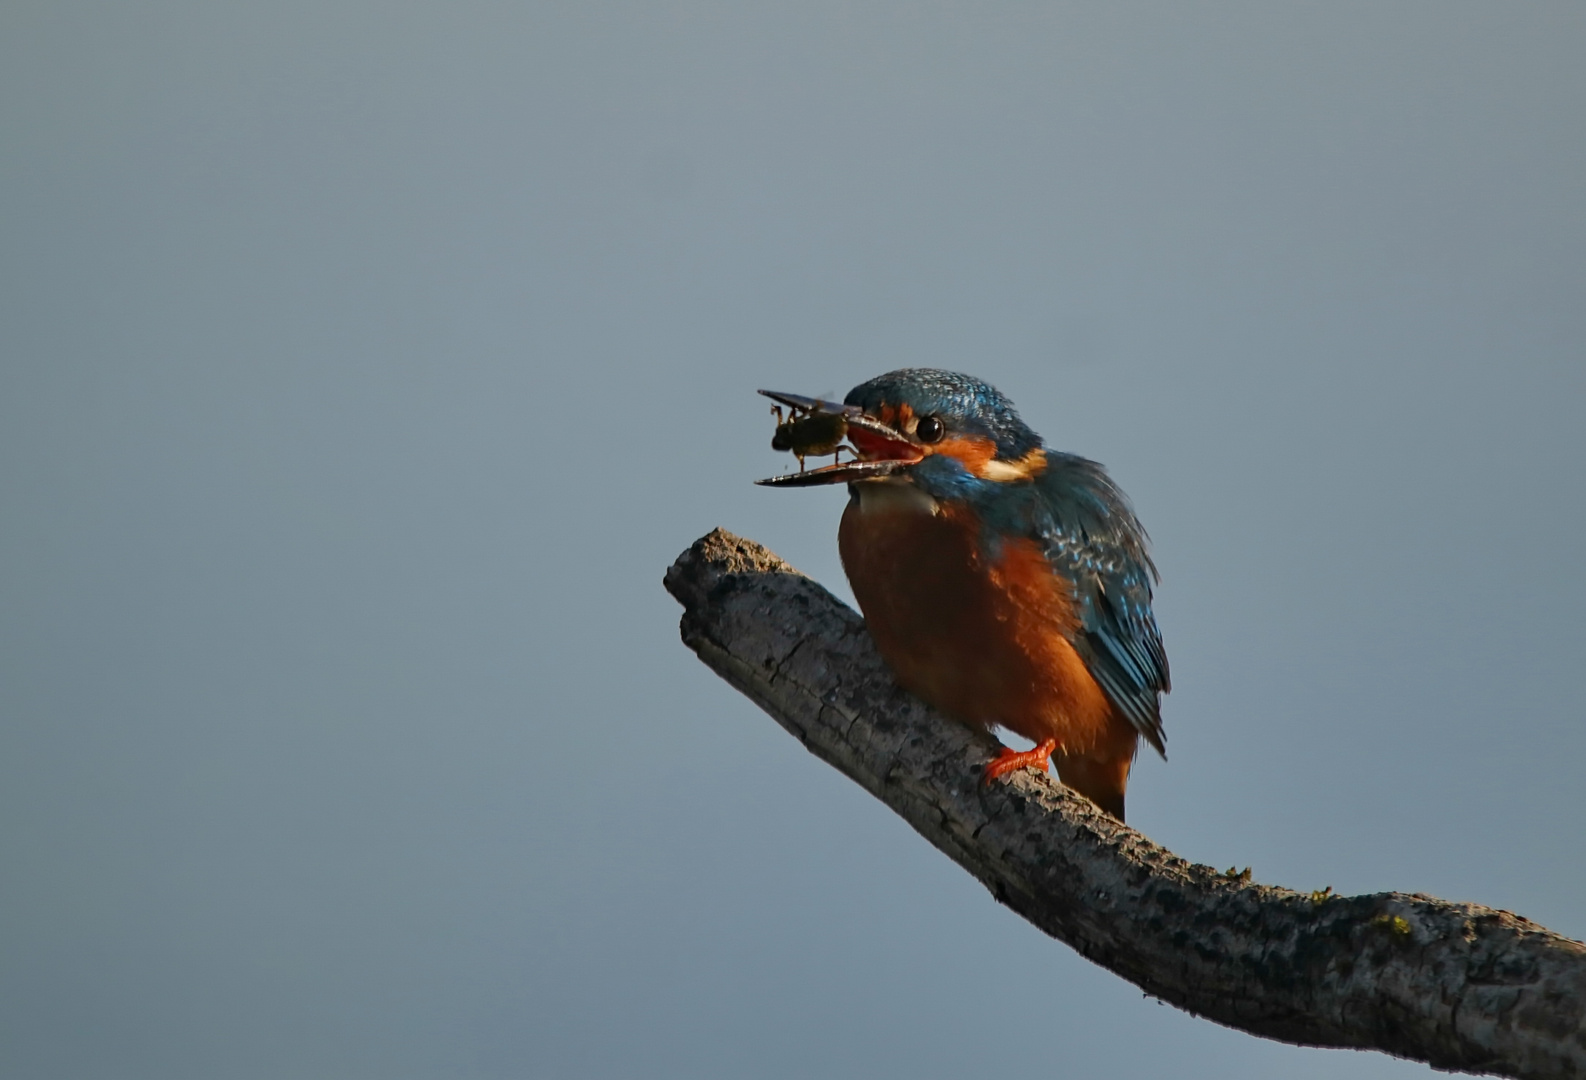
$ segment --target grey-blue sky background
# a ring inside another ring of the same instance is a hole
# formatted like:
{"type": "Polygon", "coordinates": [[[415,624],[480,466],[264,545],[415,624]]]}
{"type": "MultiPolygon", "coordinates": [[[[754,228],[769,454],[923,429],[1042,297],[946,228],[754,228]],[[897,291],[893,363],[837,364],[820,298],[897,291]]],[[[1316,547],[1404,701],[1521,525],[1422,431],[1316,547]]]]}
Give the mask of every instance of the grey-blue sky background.
{"type": "Polygon", "coordinates": [[[1586,937],[1581,531],[1586,522],[1586,9],[1578,3],[660,4],[11,2],[0,15],[0,1075],[31,1078],[1107,1075],[1384,1078],[1427,1071],[1377,1055],[1289,1048],[1223,1030],[1160,1005],[1026,926],[869,798],[814,759],[683,650],[660,573],[681,548],[716,524],[757,537],[846,596],[834,544],[842,492],[767,492],[749,481],[783,468],[757,387],[832,393],[896,365],[964,368],[1000,385],[1051,443],[1107,462],[1155,536],[1175,690],[1165,707],[1171,762],[1143,759],[1130,794],[1131,822],[1186,856],[1299,888],[1426,891],[1512,909],[1586,937]]]}

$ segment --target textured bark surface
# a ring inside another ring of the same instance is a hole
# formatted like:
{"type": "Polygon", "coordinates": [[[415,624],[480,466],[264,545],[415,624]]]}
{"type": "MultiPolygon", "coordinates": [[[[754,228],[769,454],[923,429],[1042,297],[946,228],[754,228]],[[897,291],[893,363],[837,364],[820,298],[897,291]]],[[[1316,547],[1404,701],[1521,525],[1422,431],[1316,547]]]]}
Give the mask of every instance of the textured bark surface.
{"type": "Polygon", "coordinates": [[[1295,1044],[1376,1049],[1445,1069],[1525,1077],[1586,1077],[1586,946],[1507,912],[1415,894],[1322,896],[1239,880],[1179,858],[1047,777],[1025,770],[986,786],[979,776],[999,746],[991,736],[937,715],[895,685],[856,613],[759,544],[716,530],[683,553],[665,575],[666,588],[683,606],[682,639],[714,671],[758,704],[810,750],[871,792],[1032,924],[1153,996],[1236,1029],[1295,1044]]]}

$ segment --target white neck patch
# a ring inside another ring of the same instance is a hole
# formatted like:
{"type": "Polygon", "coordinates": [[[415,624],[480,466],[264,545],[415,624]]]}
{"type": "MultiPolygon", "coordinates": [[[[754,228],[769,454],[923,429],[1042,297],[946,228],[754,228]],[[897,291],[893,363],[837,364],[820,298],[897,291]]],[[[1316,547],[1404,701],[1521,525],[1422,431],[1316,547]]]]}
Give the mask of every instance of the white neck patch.
{"type": "Polygon", "coordinates": [[[940,513],[940,507],[935,499],[904,478],[887,478],[854,484],[853,489],[860,513],[865,514],[906,513],[935,515],[940,513]]]}

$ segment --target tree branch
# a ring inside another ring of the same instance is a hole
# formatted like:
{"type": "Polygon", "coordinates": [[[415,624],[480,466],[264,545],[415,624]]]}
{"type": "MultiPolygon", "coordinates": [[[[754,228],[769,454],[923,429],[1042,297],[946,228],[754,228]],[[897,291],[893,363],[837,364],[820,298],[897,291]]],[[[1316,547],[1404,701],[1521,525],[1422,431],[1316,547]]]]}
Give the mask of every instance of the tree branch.
{"type": "Polygon", "coordinates": [[[1399,892],[1343,897],[1258,885],[1179,858],[1044,775],[1023,771],[986,787],[979,777],[998,747],[991,735],[942,717],[896,687],[857,614],[763,547],[717,529],[682,554],[665,575],[666,588],[683,605],[682,640],[712,669],[765,710],[809,749],[875,795],[1032,924],[1157,998],[1241,1031],[1300,1045],[1377,1049],[1449,1070],[1532,1078],[1586,1077],[1586,946],[1505,911],[1399,892]]]}

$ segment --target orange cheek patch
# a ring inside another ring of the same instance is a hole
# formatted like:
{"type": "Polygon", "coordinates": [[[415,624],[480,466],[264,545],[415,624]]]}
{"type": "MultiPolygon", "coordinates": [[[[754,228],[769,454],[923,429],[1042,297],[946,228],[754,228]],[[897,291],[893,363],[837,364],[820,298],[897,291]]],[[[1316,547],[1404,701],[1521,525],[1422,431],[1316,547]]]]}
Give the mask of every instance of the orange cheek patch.
{"type": "Polygon", "coordinates": [[[1043,472],[1047,466],[1045,452],[1038,447],[1019,459],[1008,461],[995,459],[996,447],[994,441],[976,436],[967,436],[945,441],[934,448],[934,452],[949,455],[960,461],[971,475],[1000,482],[1027,480],[1043,472]]]}
{"type": "Polygon", "coordinates": [[[996,446],[991,440],[976,436],[962,436],[944,440],[931,448],[931,453],[953,457],[965,466],[965,470],[976,476],[984,476],[987,465],[995,456],[996,446]]]}

